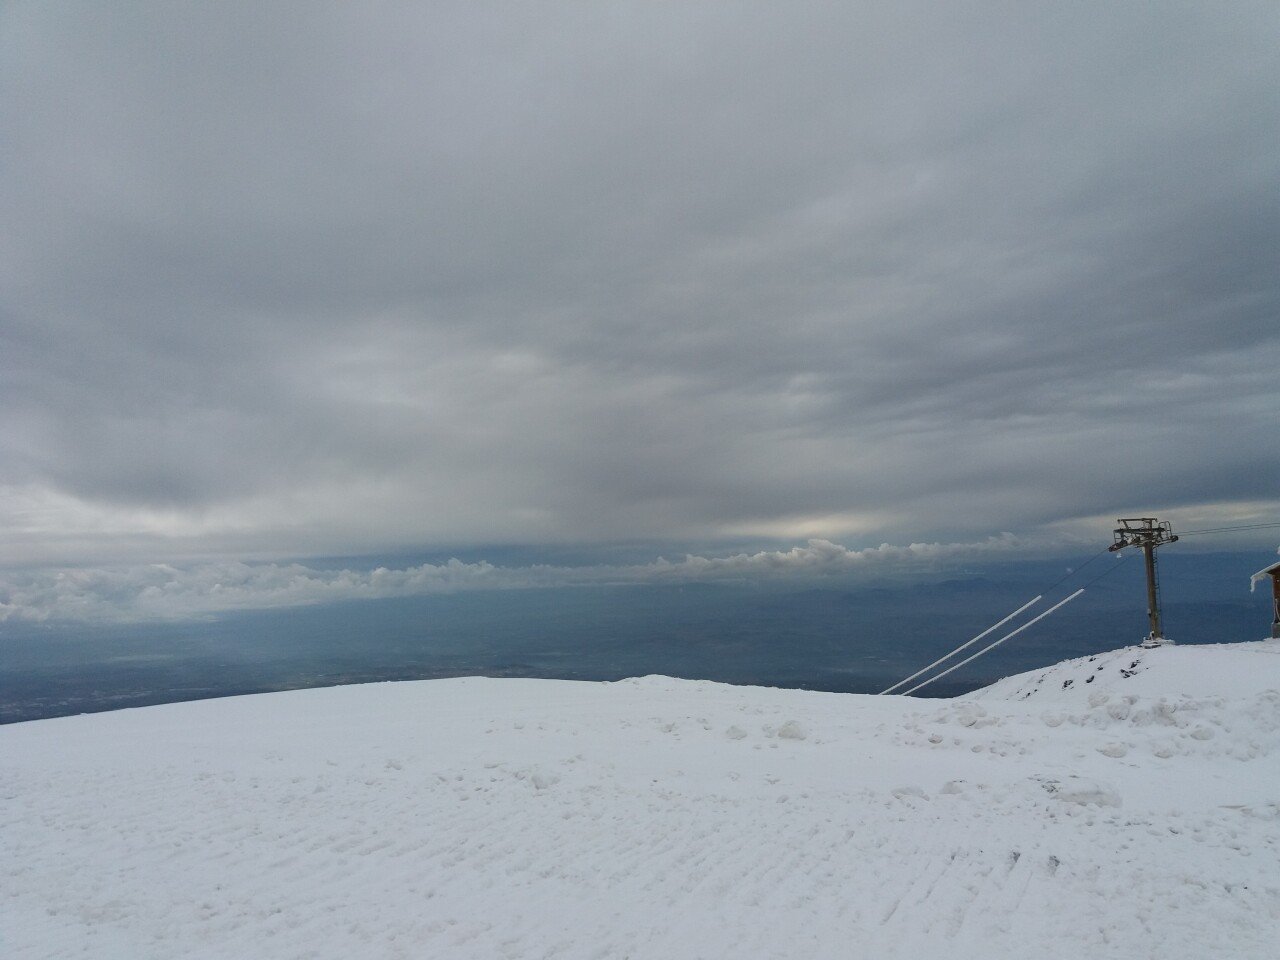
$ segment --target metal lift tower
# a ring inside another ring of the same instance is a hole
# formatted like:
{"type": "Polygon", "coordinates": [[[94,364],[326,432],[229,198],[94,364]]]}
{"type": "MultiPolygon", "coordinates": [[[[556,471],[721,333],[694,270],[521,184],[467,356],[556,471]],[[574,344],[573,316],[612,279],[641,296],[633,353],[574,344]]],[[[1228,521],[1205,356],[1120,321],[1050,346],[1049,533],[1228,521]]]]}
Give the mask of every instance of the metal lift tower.
{"type": "Polygon", "coordinates": [[[1142,645],[1147,648],[1172,643],[1162,635],[1159,585],[1155,550],[1158,546],[1175,542],[1179,539],[1172,534],[1169,522],[1160,522],[1154,518],[1118,519],[1120,527],[1114,530],[1114,543],[1108,549],[1113,552],[1132,546],[1142,547],[1145,561],[1149,619],[1152,630],[1142,645]]]}

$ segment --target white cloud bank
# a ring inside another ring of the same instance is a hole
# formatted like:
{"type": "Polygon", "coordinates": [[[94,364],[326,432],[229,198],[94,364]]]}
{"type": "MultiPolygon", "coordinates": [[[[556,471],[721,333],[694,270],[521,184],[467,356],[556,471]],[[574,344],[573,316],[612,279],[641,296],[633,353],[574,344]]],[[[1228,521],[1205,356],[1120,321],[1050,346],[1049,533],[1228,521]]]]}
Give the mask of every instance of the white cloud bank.
{"type": "Polygon", "coordinates": [[[222,562],[183,567],[161,564],[108,568],[81,568],[34,572],[0,581],[0,620],[56,620],[117,621],[197,619],[228,611],[290,607],[353,600],[417,596],[475,590],[503,590],[576,586],[743,581],[836,576],[864,571],[884,571],[925,562],[1015,550],[1024,544],[1009,533],[974,543],[911,543],[854,550],[820,538],[790,549],[712,557],[689,555],[675,562],[661,557],[647,564],[571,566],[534,565],[510,568],[485,562],[468,563],[457,560],[398,569],[318,569],[301,564],[222,562]]]}

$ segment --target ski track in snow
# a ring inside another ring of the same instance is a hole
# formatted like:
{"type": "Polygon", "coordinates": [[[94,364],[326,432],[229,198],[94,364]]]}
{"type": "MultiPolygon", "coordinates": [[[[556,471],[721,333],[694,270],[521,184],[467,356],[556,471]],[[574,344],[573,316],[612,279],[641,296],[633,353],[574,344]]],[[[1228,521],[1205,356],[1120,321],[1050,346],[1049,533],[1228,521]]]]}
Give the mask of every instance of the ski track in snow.
{"type": "Polygon", "coordinates": [[[611,684],[471,678],[335,688],[163,706],[0,727],[0,956],[7,958],[531,958],[1114,957],[1275,957],[1280,919],[1280,642],[1123,651],[1021,675],[955,701],[837,695],[648,677],[611,684]]]}

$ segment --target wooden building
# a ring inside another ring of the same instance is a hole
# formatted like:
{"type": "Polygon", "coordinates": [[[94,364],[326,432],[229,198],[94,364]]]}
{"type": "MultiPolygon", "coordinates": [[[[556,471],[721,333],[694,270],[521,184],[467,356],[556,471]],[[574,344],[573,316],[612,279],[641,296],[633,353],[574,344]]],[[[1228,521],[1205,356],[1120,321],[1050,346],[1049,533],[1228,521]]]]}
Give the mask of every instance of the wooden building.
{"type": "Polygon", "coordinates": [[[1271,638],[1280,638],[1280,562],[1255,573],[1251,579],[1251,589],[1258,581],[1269,578],[1272,585],[1273,609],[1273,619],[1271,631],[1271,638]]]}

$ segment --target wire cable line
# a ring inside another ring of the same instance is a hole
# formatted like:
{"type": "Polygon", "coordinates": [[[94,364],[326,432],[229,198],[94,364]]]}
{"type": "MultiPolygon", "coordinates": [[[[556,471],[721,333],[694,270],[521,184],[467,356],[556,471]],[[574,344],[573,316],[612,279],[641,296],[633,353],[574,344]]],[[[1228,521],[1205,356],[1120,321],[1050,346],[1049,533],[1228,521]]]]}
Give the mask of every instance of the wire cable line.
{"type": "Polygon", "coordinates": [[[1126,558],[1123,554],[1116,554],[1117,563],[1110,566],[1103,572],[1085,583],[1082,588],[1086,588],[1094,584],[1119,569],[1119,563],[1117,562],[1126,558]]]}
{"type": "Polygon", "coordinates": [[[1095,560],[1104,555],[1110,552],[1109,547],[1104,547],[1074,567],[1069,567],[1066,573],[1053,583],[1046,588],[1043,593],[1049,593],[1055,588],[1064,582],[1073,577],[1095,560]]]}
{"type": "MultiPolygon", "coordinates": [[[[1048,587],[1045,591],[989,628],[914,674],[882,691],[881,695],[890,693],[923,675],[974,644],[1010,621],[1042,599],[1044,595],[1074,576],[1103,554],[1111,552],[1110,548],[1104,548],[1073,568],[1048,587]]],[[[1118,569],[1118,563],[1091,579],[1073,593],[1018,628],[951,667],[905,691],[902,695],[909,695],[964,666],[1020,633],[1084,593],[1086,589],[1118,569]]],[[[1216,534],[1242,531],[1280,528],[1280,522],[1261,522],[1257,523],[1185,531],[1178,537],[1216,534]]],[[[1117,553],[1117,559],[1123,559],[1123,555],[1117,553]]]]}
{"type": "Polygon", "coordinates": [[[879,695],[887,694],[908,683],[985,637],[1017,616],[1042,599],[1043,594],[1037,596],[973,638],[917,672],[882,691],[879,695]]]}
{"type": "Polygon", "coordinates": [[[1280,528],[1280,522],[1260,522],[1251,524],[1210,528],[1180,532],[1179,537],[1222,533],[1249,530],[1280,528]]]}
{"type": "Polygon", "coordinates": [[[1021,626],[974,654],[944,671],[906,691],[903,695],[910,695],[925,686],[936,681],[987,653],[991,650],[1025,630],[1040,620],[1048,616],[1061,607],[1075,599],[1085,592],[1083,586],[1067,597],[1021,626]]]}
{"type": "MultiPolygon", "coordinates": [[[[1074,593],[1012,632],[952,667],[906,691],[901,695],[908,695],[980,657],[1080,595],[1089,587],[1119,569],[1119,563],[1112,565],[1088,581],[1074,593]]],[[[1026,610],[1042,598],[1041,594],[972,639],[961,645],[921,670],[886,689],[880,695],[888,694],[924,674],[991,633],[1026,610]]],[[[1050,590],[1070,577],[1075,575],[1089,563],[1108,551],[1104,549],[1087,560],[1050,586],[1050,590]]],[[[1124,559],[1123,555],[1117,555],[1117,560],[1124,559]]]]}

